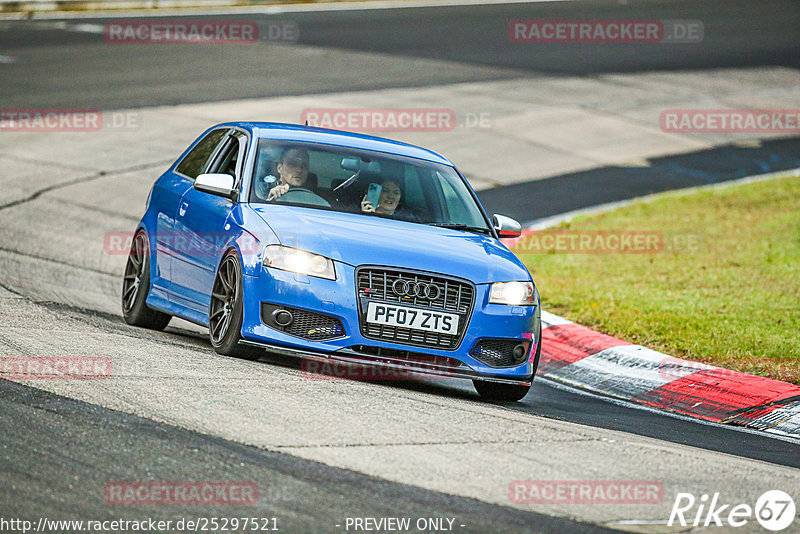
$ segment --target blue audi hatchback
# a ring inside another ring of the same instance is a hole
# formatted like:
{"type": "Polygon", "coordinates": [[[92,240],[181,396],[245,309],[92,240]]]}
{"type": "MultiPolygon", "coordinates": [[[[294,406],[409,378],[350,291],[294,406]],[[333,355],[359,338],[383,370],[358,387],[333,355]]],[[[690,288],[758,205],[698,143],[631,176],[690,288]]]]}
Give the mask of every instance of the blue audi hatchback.
{"type": "Polygon", "coordinates": [[[366,365],[438,376],[471,379],[480,396],[496,400],[519,400],[527,394],[538,364],[541,347],[540,298],[530,273],[499,239],[520,235],[520,224],[506,216],[487,216],[470,185],[448,160],[434,152],[399,142],[351,133],[286,124],[237,122],[217,125],[200,136],[154,184],[134,235],[122,286],[122,312],[128,324],[162,330],[173,315],[208,327],[211,345],[220,354],[255,359],[265,351],[319,361],[366,365]]]}

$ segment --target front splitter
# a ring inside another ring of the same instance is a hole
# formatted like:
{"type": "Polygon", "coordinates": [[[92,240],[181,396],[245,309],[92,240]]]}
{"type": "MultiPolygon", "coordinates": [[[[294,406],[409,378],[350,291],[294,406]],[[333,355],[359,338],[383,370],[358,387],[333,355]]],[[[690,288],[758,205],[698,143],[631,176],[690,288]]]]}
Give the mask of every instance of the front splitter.
{"type": "Polygon", "coordinates": [[[409,373],[423,375],[419,377],[424,379],[424,375],[449,378],[467,379],[498,383],[529,386],[533,379],[522,381],[479,374],[466,366],[455,368],[444,368],[440,366],[419,365],[415,362],[403,359],[382,356],[374,357],[364,355],[350,349],[342,349],[329,353],[299,349],[266,343],[240,339],[239,344],[262,348],[270,352],[288,356],[321,362],[341,361],[345,363],[370,366],[401,371],[407,377],[409,373]]]}

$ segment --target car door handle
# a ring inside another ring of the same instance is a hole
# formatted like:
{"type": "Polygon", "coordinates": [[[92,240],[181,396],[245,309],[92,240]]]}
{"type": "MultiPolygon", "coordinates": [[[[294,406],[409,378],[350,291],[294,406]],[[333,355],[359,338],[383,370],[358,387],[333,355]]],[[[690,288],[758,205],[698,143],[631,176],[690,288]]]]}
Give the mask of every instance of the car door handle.
{"type": "Polygon", "coordinates": [[[186,202],[181,202],[179,213],[180,216],[184,216],[189,206],[190,205],[186,202]]]}

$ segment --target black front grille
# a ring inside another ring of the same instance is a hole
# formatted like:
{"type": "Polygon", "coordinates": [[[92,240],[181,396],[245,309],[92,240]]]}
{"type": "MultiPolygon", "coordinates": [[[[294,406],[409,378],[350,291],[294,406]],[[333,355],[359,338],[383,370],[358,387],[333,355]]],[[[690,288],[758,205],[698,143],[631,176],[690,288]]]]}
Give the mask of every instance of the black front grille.
{"type": "Polygon", "coordinates": [[[338,318],[298,308],[274,305],[262,302],[261,311],[262,321],[270,326],[290,335],[314,341],[322,341],[341,337],[345,335],[344,327],[338,318]],[[286,310],[292,314],[292,322],[286,326],[277,325],[272,315],[275,310],[286,310]]]}
{"type": "Polygon", "coordinates": [[[475,346],[469,354],[483,363],[492,367],[514,367],[525,363],[528,359],[530,347],[530,342],[525,340],[491,339],[481,339],[475,346]],[[518,356],[514,355],[515,347],[522,346],[518,351],[518,356]]]}
{"type": "Polygon", "coordinates": [[[473,285],[465,280],[423,272],[376,267],[361,267],[356,272],[359,305],[360,327],[362,335],[367,338],[443,350],[453,350],[459,346],[471,314],[474,302],[475,290],[473,285]],[[377,301],[457,314],[459,318],[459,325],[456,334],[438,333],[387,325],[368,323],[365,318],[369,301],[377,301]],[[396,280],[422,282],[436,286],[438,295],[429,295],[434,298],[397,295],[392,288],[396,280]]]}

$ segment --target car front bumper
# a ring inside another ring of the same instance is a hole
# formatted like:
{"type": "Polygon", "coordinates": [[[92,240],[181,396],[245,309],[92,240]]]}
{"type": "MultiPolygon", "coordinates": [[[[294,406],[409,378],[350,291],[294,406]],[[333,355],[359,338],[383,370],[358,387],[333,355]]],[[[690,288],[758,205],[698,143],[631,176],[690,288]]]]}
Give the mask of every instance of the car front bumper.
{"type": "Polygon", "coordinates": [[[530,384],[536,369],[535,357],[540,339],[540,312],[538,303],[534,306],[508,306],[487,303],[490,284],[476,284],[474,305],[460,343],[455,350],[443,350],[372,339],[363,336],[360,329],[355,270],[352,266],[336,262],[337,280],[322,279],[270,268],[261,268],[256,276],[243,276],[244,312],[241,343],[262,347],[272,352],[319,361],[337,361],[385,367],[405,372],[447,377],[477,379],[505,383],[530,384]],[[333,317],[340,321],[344,331],[342,335],[322,341],[314,341],[286,333],[262,320],[262,303],[287,306],[333,317]],[[530,342],[527,361],[513,367],[493,367],[476,359],[469,353],[481,339],[511,339],[530,342]],[[433,357],[432,361],[424,361],[423,355],[433,357]]]}

